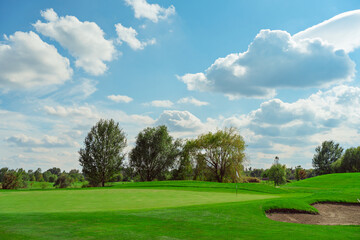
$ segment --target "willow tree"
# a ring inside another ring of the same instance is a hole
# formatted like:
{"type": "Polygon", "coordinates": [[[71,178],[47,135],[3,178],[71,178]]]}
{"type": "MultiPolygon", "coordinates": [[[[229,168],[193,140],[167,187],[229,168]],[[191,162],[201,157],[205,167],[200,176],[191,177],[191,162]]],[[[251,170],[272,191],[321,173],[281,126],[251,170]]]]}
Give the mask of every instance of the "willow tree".
{"type": "Polygon", "coordinates": [[[84,141],[85,148],[79,151],[80,156],[79,161],[86,179],[89,180],[90,184],[94,186],[100,185],[104,186],[106,182],[110,181],[114,174],[118,173],[120,171],[125,155],[123,152],[127,144],[127,141],[124,132],[119,128],[119,124],[115,123],[113,119],[109,120],[102,120],[102,119],[93,126],[84,141]]]}
{"type": "Polygon", "coordinates": [[[214,133],[209,132],[208,134],[201,135],[196,139],[191,141],[192,147],[192,151],[197,161],[197,168],[203,168],[200,170],[205,170],[210,171],[218,182],[231,181],[235,182],[239,179],[239,174],[243,169],[243,163],[245,159],[245,142],[243,138],[235,128],[226,128],[223,130],[219,130],[214,133]]]}

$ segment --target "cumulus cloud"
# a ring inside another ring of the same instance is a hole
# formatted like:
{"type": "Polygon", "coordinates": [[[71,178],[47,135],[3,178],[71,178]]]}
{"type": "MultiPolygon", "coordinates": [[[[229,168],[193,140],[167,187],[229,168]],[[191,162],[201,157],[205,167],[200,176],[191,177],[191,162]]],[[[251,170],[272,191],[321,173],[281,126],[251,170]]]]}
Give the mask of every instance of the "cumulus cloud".
{"type": "Polygon", "coordinates": [[[136,38],[137,34],[138,34],[136,30],[131,27],[127,28],[125,27],[120,23],[119,23],[115,25],[116,31],[118,36],[117,41],[120,44],[122,44],[122,42],[126,42],[133,50],[142,50],[148,45],[153,45],[157,42],[156,41],[154,38],[147,41],[141,41],[136,38]]]}
{"type": "Polygon", "coordinates": [[[325,41],[333,45],[337,49],[343,49],[346,53],[351,52],[360,46],[360,10],[351,11],[345,12],[335,16],[334,17],[323,22],[298,33],[293,36],[295,40],[299,40],[309,38],[311,39],[316,38],[320,38],[325,41]]]}
{"type": "Polygon", "coordinates": [[[249,47],[247,51],[242,53],[234,53],[222,58],[217,59],[204,73],[186,74],[178,78],[184,82],[189,90],[220,92],[232,97],[255,97],[259,98],[268,97],[273,97],[276,93],[276,89],[281,88],[296,88],[327,87],[335,83],[352,80],[355,73],[355,64],[343,50],[337,50],[331,45],[319,39],[303,39],[296,41],[289,33],[282,31],[261,30],[249,47]]]}
{"type": "Polygon", "coordinates": [[[204,106],[210,104],[207,102],[201,101],[197,99],[196,99],[193,97],[184,97],[186,98],[182,98],[178,100],[178,103],[183,104],[191,104],[197,106],[204,106]]]}
{"type": "Polygon", "coordinates": [[[56,136],[52,136],[46,135],[41,139],[36,138],[28,136],[24,134],[20,134],[6,138],[6,141],[19,147],[76,147],[80,146],[78,144],[67,137],[60,138],[56,136]]]}
{"type": "Polygon", "coordinates": [[[200,119],[195,116],[189,112],[187,111],[165,110],[160,116],[158,120],[157,118],[156,125],[166,125],[169,129],[169,131],[179,132],[196,131],[197,131],[203,128],[204,126],[200,119]]]}
{"type": "Polygon", "coordinates": [[[170,7],[166,8],[161,7],[157,4],[150,4],[145,0],[125,0],[126,4],[132,7],[134,11],[135,15],[135,17],[139,19],[141,18],[145,18],[150,20],[155,23],[156,23],[160,20],[167,19],[170,15],[174,15],[175,13],[175,8],[172,4],[170,7]]]}
{"type": "Polygon", "coordinates": [[[51,85],[62,84],[72,76],[72,70],[70,67],[69,60],[58,53],[55,47],[44,42],[40,38],[35,32],[15,32],[14,35],[6,36],[5,34],[5,43],[0,43],[0,87],[11,89],[28,88],[51,85]]]}
{"type": "Polygon", "coordinates": [[[168,100],[155,100],[148,103],[146,103],[143,105],[156,107],[168,108],[173,106],[175,104],[172,101],[168,100]]]}
{"type": "Polygon", "coordinates": [[[207,133],[207,132],[216,130],[219,123],[219,121],[215,119],[209,118],[203,122],[197,117],[191,113],[187,111],[165,110],[155,122],[156,126],[160,125],[164,125],[168,127],[169,131],[176,137],[186,137],[192,138],[198,136],[196,135],[207,133]]]}
{"type": "Polygon", "coordinates": [[[70,54],[74,56],[76,59],[75,63],[77,67],[81,67],[88,73],[95,75],[101,75],[108,69],[104,62],[113,60],[115,56],[116,52],[113,41],[104,39],[104,33],[100,27],[96,23],[87,21],[83,22],[79,21],[75,16],[71,16],[59,17],[53,9],[49,9],[40,12],[41,14],[47,22],[42,22],[39,20],[33,25],[37,31],[43,35],[51,38],[60,43],[61,46],[69,50],[70,54]]]}
{"type": "Polygon", "coordinates": [[[109,99],[115,102],[120,103],[118,102],[128,103],[134,100],[133,99],[133,98],[127,96],[121,95],[111,95],[107,97],[109,99]]]}
{"type": "MultiPolygon", "coordinates": [[[[253,142],[262,141],[264,137],[273,142],[290,145],[313,145],[313,136],[328,136],[329,132],[337,131],[333,129],[349,128],[358,129],[360,125],[360,110],[358,106],[360,103],[360,88],[341,85],[324,92],[320,91],[305,99],[301,99],[292,103],[288,103],[284,102],[279,99],[273,99],[262,103],[259,109],[253,111],[248,114],[230,118],[224,120],[224,125],[234,125],[242,129],[247,129],[259,137],[253,142]]],[[[339,137],[336,135],[332,135],[333,139],[339,137]]],[[[341,142],[341,139],[336,140],[341,142]]]]}

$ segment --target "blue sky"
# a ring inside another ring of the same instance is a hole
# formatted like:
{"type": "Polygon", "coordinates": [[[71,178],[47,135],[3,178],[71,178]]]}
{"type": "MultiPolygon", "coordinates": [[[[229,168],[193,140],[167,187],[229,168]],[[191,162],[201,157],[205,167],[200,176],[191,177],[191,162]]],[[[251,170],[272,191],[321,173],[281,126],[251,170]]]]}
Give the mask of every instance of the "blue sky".
{"type": "Polygon", "coordinates": [[[231,126],[237,127],[247,143],[248,167],[269,167],[276,155],[288,167],[300,165],[310,169],[315,147],[325,140],[334,140],[346,148],[357,145],[360,140],[359,130],[360,124],[360,92],[358,72],[360,37],[360,3],[356,1],[205,1],[147,1],[143,0],[63,1],[0,1],[0,107],[0,166],[31,169],[39,167],[45,169],[56,166],[66,170],[78,167],[78,152],[89,129],[101,118],[114,118],[128,135],[128,152],[133,145],[137,133],[146,127],[166,124],[174,137],[190,138],[209,131],[231,126]]]}

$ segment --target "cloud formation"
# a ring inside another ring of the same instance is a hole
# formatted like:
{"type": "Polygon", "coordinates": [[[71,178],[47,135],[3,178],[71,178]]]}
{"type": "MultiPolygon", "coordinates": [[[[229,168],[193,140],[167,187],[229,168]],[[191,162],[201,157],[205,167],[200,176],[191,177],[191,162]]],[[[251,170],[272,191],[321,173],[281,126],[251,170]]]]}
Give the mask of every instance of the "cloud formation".
{"type": "Polygon", "coordinates": [[[335,16],[334,17],[323,22],[298,33],[293,36],[294,40],[299,40],[309,38],[311,39],[316,38],[320,38],[325,41],[333,45],[337,49],[341,49],[348,53],[353,51],[360,46],[360,10],[354,10],[352,11],[345,12],[335,16]]]}
{"type": "Polygon", "coordinates": [[[40,38],[36,33],[29,31],[31,32],[16,32],[8,37],[5,34],[5,43],[0,43],[0,87],[12,89],[31,88],[35,87],[62,84],[71,78],[73,72],[70,66],[68,59],[60,55],[55,47],[44,42],[40,38]]]}
{"type": "Polygon", "coordinates": [[[156,42],[155,38],[151,39],[147,41],[141,41],[136,38],[137,34],[136,30],[131,27],[127,28],[125,27],[120,23],[119,23],[115,25],[116,31],[118,36],[117,41],[120,44],[122,44],[122,42],[126,42],[133,50],[142,50],[148,45],[154,45],[156,42]]]}
{"type": "Polygon", "coordinates": [[[204,73],[186,74],[178,78],[186,84],[189,90],[209,91],[222,93],[233,98],[240,97],[251,97],[260,98],[273,97],[276,93],[276,89],[281,88],[297,88],[326,87],[336,83],[353,80],[355,72],[355,64],[343,50],[337,50],[331,45],[319,39],[303,39],[296,41],[289,33],[282,31],[261,30],[249,47],[247,51],[242,53],[234,53],[222,58],[217,59],[204,73]]]}
{"type": "Polygon", "coordinates": [[[197,99],[196,99],[193,97],[187,97],[179,99],[177,103],[184,104],[191,104],[197,106],[205,106],[210,104],[207,102],[201,101],[197,99]]]}
{"type": "Polygon", "coordinates": [[[111,95],[107,97],[109,99],[113,101],[118,103],[122,102],[124,103],[128,103],[134,100],[130,97],[122,95],[111,95]]]}
{"type": "Polygon", "coordinates": [[[172,101],[168,100],[154,100],[149,103],[146,103],[143,105],[155,107],[168,108],[173,106],[175,104],[172,101]]]}
{"type": "Polygon", "coordinates": [[[170,15],[174,15],[175,13],[175,8],[172,4],[170,7],[166,8],[161,7],[157,4],[150,4],[145,0],[125,0],[126,4],[132,7],[134,11],[135,15],[135,18],[145,18],[151,20],[152,22],[156,23],[160,20],[162,20],[167,19],[170,15]]]}
{"type": "Polygon", "coordinates": [[[67,137],[60,138],[56,136],[52,136],[46,135],[41,139],[36,138],[28,136],[24,134],[20,134],[6,138],[6,141],[19,147],[47,147],[45,148],[54,147],[78,147],[79,145],[74,141],[67,137]]]}
{"type": "Polygon", "coordinates": [[[41,11],[41,14],[47,22],[42,22],[39,20],[33,25],[37,31],[43,35],[51,38],[60,43],[61,46],[69,50],[70,54],[76,58],[75,65],[82,68],[88,73],[94,75],[101,75],[107,70],[106,61],[112,61],[115,57],[116,52],[113,41],[104,39],[104,33],[100,27],[96,23],[87,21],[83,22],[79,21],[75,16],[71,16],[59,17],[53,9],[48,9],[44,11],[41,11]]]}

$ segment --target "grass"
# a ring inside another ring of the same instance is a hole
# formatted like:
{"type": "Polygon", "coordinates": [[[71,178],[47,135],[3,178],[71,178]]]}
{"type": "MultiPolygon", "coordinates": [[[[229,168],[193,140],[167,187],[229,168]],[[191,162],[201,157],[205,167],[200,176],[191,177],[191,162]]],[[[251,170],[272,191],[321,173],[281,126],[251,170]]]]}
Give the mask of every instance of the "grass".
{"type": "Polygon", "coordinates": [[[61,190],[0,191],[0,239],[290,239],[360,239],[360,226],[331,226],[309,225],[278,222],[266,218],[264,211],[273,208],[294,208],[299,210],[316,211],[309,204],[321,200],[343,201],[354,202],[360,197],[360,173],[352,174],[338,174],[322,176],[293,183],[277,188],[264,184],[238,184],[239,194],[235,196],[235,185],[203,182],[181,181],[115,184],[111,187],[87,189],[61,190]]]}

